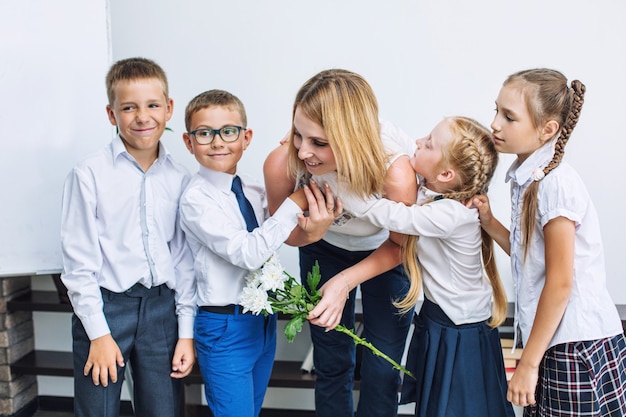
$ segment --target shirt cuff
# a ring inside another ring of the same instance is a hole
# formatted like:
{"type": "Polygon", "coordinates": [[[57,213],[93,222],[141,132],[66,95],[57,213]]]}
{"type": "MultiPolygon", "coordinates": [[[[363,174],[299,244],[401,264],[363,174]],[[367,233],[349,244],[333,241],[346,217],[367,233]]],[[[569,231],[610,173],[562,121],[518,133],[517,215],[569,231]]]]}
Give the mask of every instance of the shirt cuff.
{"type": "Polygon", "coordinates": [[[299,206],[291,199],[287,198],[280,206],[277,210],[272,216],[278,223],[285,226],[289,228],[290,231],[297,226],[298,222],[297,214],[302,213],[302,211],[299,206]]]}
{"type": "Polygon", "coordinates": [[[103,313],[81,318],[82,324],[90,340],[93,340],[100,337],[105,335],[111,333],[106,318],[103,313]]]}
{"type": "Polygon", "coordinates": [[[193,339],[194,335],[194,316],[188,316],[178,316],[178,335],[179,339],[186,338],[193,339]]]}

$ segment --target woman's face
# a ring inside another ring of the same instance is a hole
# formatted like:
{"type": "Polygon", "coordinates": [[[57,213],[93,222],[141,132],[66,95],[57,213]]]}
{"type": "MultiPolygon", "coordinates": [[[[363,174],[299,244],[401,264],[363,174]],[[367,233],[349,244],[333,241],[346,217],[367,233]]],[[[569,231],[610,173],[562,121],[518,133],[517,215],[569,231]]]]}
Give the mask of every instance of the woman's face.
{"type": "Polygon", "coordinates": [[[313,175],[322,175],[331,172],[336,171],[337,167],[334,154],[329,144],[323,127],[310,119],[301,112],[299,108],[296,108],[293,121],[294,127],[294,138],[293,143],[298,152],[298,156],[304,163],[309,173],[313,175]]]}

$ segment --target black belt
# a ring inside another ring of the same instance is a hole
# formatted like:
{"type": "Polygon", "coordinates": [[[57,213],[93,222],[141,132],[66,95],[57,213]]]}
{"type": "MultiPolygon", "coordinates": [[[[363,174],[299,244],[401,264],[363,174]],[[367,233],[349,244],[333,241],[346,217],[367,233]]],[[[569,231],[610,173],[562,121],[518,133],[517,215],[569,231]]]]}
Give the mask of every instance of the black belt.
{"type": "Polygon", "coordinates": [[[232,305],[220,306],[200,306],[199,308],[204,311],[213,313],[222,314],[234,314],[238,312],[241,314],[253,314],[250,310],[243,313],[243,307],[239,305],[231,304],[232,305]]]}

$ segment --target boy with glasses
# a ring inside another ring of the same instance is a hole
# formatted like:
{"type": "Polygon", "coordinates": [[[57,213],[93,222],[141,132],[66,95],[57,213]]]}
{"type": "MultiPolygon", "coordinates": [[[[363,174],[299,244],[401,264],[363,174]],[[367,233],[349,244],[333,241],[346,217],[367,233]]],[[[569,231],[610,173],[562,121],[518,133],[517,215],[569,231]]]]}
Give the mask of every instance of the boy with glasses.
{"type": "Polygon", "coordinates": [[[74,365],[74,410],[77,417],[113,417],[119,415],[120,397],[126,360],[132,365],[135,416],[178,416],[181,408],[182,378],[190,373],[195,360],[193,342],[193,323],[195,312],[195,288],[193,274],[193,259],[178,222],[178,201],[189,180],[188,171],[175,162],[160,140],[173,110],[173,100],[169,98],[166,74],[155,62],[142,58],[130,58],[113,63],[106,77],[108,99],[107,114],[111,124],[117,127],[119,133],[108,146],[79,163],[66,178],[63,194],[61,235],[63,260],[62,278],[74,309],[72,321],[74,365]]]}
{"type": "Polygon", "coordinates": [[[247,275],[260,267],[283,243],[297,225],[304,228],[312,241],[319,240],[341,210],[341,202],[336,205],[328,187],[326,200],[320,191],[306,197],[301,191],[293,195],[283,203],[273,216],[269,218],[264,187],[237,172],[237,164],[252,140],[253,132],[248,126],[244,104],[235,96],[223,90],[211,90],[200,94],[191,100],[184,112],[187,132],[182,135],[186,146],[200,164],[199,170],[192,178],[181,199],[181,224],[194,255],[198,308],[194,333],[196,352],[205,386],[205,393],[208,405],[215,417],[253,417],[259,415],[272,369],[276,345],[276,316],[254,315],[243,311],[239,303],[247,275]],[[301,211],[308,206],[309,216],[305,217],[301,211]]]}

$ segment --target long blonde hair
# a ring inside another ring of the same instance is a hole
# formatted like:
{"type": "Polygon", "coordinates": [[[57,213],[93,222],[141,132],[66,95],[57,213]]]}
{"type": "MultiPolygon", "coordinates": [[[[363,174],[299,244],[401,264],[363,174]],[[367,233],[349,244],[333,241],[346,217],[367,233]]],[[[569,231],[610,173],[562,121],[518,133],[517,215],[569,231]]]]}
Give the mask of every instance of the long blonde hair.
{"type": "MultiPolygon", "coordinates": [[[[449,119],[452,138],[451,142],[442,151],[441,167],[454,167],[458,180],[442,197],[456,200],[463,203],[476,194],[486,194],[498,162],[498,153],[495,148],[491,133],[487,128],[471,118],[457,116],[449,119]]],[[[506,294],[498,272],[494,256],[494,244],[492,239],[481,227],[482,247],[482,259],[485,271],[491,283],[494,301],[492,315],[489,325],[496,328],[505,320],[507,312],[507,303],[506,294]]],[[[405,298],[395,304],[402,313],[409,311],[416,303],[421,290],[421,277],[416,250],[417,236],[407,236],[403,248],[402,257],[404,266],[410,278],[410,287],[405,298]]]]}
{"type": "MultiPolygon", "coordinates": [[[[543,170],[544,177],[559,165],[564,155],[565,147],[579,119],[584,99],[586,88],[584,84],[577,80],[571,81],[571,89],[567,84],[567,78],[561,73],[555,70],[541,68],[521,71],[510,75],[502,85],[519,86],[525,98],[528,112],[531,117],[534,127],[538,129],[550,120],[556,121],[560,127],[555,145],[555,152],[553,158],[543,170]]],[[[522,207],[522,232],[524,248],[524,260],[526,259],[536,224],[537,197],[539,186],[539,181],[533,181],[524,193],[522,207]]]]}
{"type": "MultiPolygon", "coordinates": [[[[343,69],[329,69],[316,74],[303,85],[298,92],[293,107],[292,121],[297,108],[308,118],[323,128],[336,161],[338,177],[354,194],[363,197],[376,194],[382,194],[383,190],[388,158],[381,140],[377,100],[371,87],[364,78],[357,74],[343,69]]],[[[298,157],[298,151],[293,145],[294,128],[292,124],[291,143],[289,150],[289,166],[292,177],[297,178],[299,173],[307,172],[304,163],[298,157]]]]}

